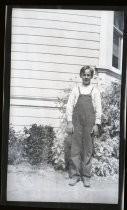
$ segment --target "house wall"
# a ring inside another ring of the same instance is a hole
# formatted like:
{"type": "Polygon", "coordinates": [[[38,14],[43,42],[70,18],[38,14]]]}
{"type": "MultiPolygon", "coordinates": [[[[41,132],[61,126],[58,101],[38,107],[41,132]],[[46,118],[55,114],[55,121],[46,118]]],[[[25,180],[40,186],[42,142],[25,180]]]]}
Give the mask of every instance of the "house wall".
{"type": "Polygon", "coordinates": [[[80,68],[85,64],[95,66],[97,66],[99,61],[100,19],[100,11],[88,11],[56,10],[34,9],[13,9],[12,16],[12,35],[11,58],[11,89],[10,112],[10,121],[16,130],[21,130],[24,126],[28,126],[33,123],[42,124],[49,124],[55,127],[59,127],[60,117],[61,115],[56,104],[57,98],[61,96],[65,88],[71,88],[80,82],[79,73],[80,68]]]}
{"type": "MultiPolygon", "coordinates": [[[[11,89],[10,112],[10,122],[16,130],[22,130],[24,126],[28,127],[34,123],[48,125],[58,128],[60,125],[60,119],[61,114],[58,108],[57,98],[62,96],[64,89],[73,87],[81,81],[79,77],[79,71],[82,66],[85,65],[99,66],[100,39],[102,15],[101,11],[65,10],[33,9],[23,9],[15,8],[12,13],[12,34],[11,57],[11,89]]],[[[97,80],[96,78],[91,81],[97,85],[97,80]]]]}

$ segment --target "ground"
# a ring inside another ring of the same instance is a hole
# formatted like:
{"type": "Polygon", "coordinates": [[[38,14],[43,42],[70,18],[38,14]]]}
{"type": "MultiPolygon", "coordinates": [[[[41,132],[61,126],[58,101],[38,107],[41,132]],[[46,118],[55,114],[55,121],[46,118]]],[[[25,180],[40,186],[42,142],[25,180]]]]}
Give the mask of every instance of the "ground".
{"type": "Polygon", "coordinates": [[[116,204],[118,200],[118,181],[117,176],[105,178],[96,176],[91,179],[91,187],[89,188],[84,187],[81,181],[74,186],[73,187],[68,185],[69,181],[68,173],[60,171],[56,171],[50,166],[43,166],[39,168],[35,167],[32,167],[24,165],[13,166],[9,165],[8,167],[7,188],[7,201],[24,201],[47,202],[55,202],[88,203],[105,203],[116,204]]]}

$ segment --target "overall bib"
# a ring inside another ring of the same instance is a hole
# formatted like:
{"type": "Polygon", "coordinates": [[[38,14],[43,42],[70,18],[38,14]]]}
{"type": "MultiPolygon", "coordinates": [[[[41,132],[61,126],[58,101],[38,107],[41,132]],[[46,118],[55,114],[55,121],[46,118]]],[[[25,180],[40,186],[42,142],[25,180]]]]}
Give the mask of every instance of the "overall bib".
{"type": "Polygon", "coordinates": [[[95,122],[95,115],[93,106],[92,99],[91,95],[93,88],[92,89],[90,93],[90,94],[84,95],[83,93],[82,95],[79,88],[79,97],[76,104],[73,112],[72,121],[74,128],[74,132],[72,136],[71,155],[71,159],[70,172],[72,177],[76,175],[77,176],[85,176],[89,177],[91,176],[91,172],[92,162],[91,164],[93,149],[93,140],[91,136],[91,132],[94,124],[95,122]]]}

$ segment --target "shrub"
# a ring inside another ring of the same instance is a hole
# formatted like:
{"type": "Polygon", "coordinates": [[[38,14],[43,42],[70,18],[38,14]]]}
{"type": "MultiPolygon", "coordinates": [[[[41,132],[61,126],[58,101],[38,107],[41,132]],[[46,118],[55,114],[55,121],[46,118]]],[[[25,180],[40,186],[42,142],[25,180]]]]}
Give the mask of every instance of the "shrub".
{"type": "Polygon", "coordinates": [[[119,150],[120,130],[120,84],[118,83],[112,83],[111,86],[107,87],[104,93],[103,91],[101,95],[102,99],[102,127],[101,131],[102,133],[100,138],[94,140],[94,151],[93,166],[92,170],[93,174],[95,173],[96,175],[103,176],[118,174],[119,170],[119,150]]]}
{"type": "Polygon", "coordinates": [[[112,85],[106,89],[106,91],[102,93],[102,107],[103,111],[102,116],[102,133],[105,133],[110,135],[110,137],[112,137],[119,136],[120,128],[120,94],[120,84],[118,83],[112,83],[112,85]]]}
{"type": "Polygon", "coordinates": [[[66,89],[65,89],[62,97],[60,98],[59,96],[57,103],[58,106],[61,113],[61,119],[62,119],[60,124],[60,128],[56,131],[56,137],[53,142],[52,153],[53,151],[52,164],[53,164],[55,169],[60,169],[65,170],[66,167],[67,169],[68,162],[68,158],[66,157],[69,157],[68,146],[66,139],[69,139],[67,134],[66,131],[67,121],[65,116],[66,106],[67,101],[71,90],[70,88],[66,89]],[[66,158],[66,163],[65,161],[66,158]]]}
{"type": "Polygon", "coordinates": [[[55,134],[52,127],[48,126],[45,126],[34,124],[29,128],[30,129],[24,128],[24,134],[22,134],[22,135],[14,130],[13,127],[10,127],[9,132],[8,151],[8,163],[13,165],[22,163],[23,162],[30,163],[28,164],[34,165],[38,165],[42,163],[48,163],[52,162],[52,151],[51,149],[53,145],[53,139],[55,138],[55,134]]]}
{"type": "MultiPolygon", "coordinates": [[[[66,143],[65,139],[67,138],[66,129],[66,119],[65,119],[61,122],[61,126],[60,129],[58,129],[56,133],[56,137],[53,142],[52,151],[53,156],[52,159],[52,164],[54,165],[55,169],[60,169],[64,170],[65,168],[65,155],[66,153],[65,146],[66,148],[65,141],[66,143]]],[[[68,156],[68,153],[67,154],[68,156]]]]}
{"type": "Polygon", "coordinates": [[[23,158],[24,148],[24,136],[21,134],[17,132],[17,134],[15,131],[13,127],[11,126],[10,125],[9,133],[8,148],[8,164],[15,165],[15,164],[19,164],[25,161],[24,156],[23,158]]]}
{"type": "Polygon", "coordinates": [[[53,144],[53,139],[55,138],[55,134],[52,127],[50,126],[43,126],[41,125],[37,126],[37,124],[33,124],[30,129],[24,128],[25,135],[27,135],[29,136],[24,139],[24,144],[25,158],[27,158],[28,163],[32,164],[33,165],[38,165],[45,162],[46,163],[50,163],[52,160],[52,152],[51,148],[53,144]]]}
{"type": "MultiPolygon", "coordinates": [[[[118,174],[119,169],[118,165],[119,165],[119,149],[120,119],[120,84],[118,83],[112,83],[111,85],[106,88],[104,92],[101,93],[102,101],[102,119],[101,134],[100,138],[95,138],[94,141],[93,166],[92,171],[93,176],[95,174],[99,176],[105,176],[109,175],[118,174]]],[[[61,127],[59,131],[53,144],[53,158],[54,164],[56,169],[62,168],[64,169],[67,167],[68,163],[67,157],[69,158],[70,156],[68,147],[70,147],[70,143],[68,144],[70,136],[69,138],[66,133],[66,123],[67,125],[66,119],[64,119],[61,123],[61,127]]],[[[65,113],[66,103],[67,102],[70,91],[70,89],[66,89],[64,92],[65,94],[64,98],[58,99],[58,103],[63,117],[65,118],[65,113]]]]}
{"type": "Polygon", "coordinates": [[[92,168],[92,172],[93,176],[95,174],[99,176],[104,176],[118,174],[119,166],[118,168],[119,164],[118,153],[119,148],[118,147],[119,143],[119,139],[115,137],[116,138],[107,138],[104,142],[103,140],[103,136],[102,134],[101,138],[96,139],[95,137],[94,144],[94,151],[93,158],[92,163],[93,161],[92,168]]]}

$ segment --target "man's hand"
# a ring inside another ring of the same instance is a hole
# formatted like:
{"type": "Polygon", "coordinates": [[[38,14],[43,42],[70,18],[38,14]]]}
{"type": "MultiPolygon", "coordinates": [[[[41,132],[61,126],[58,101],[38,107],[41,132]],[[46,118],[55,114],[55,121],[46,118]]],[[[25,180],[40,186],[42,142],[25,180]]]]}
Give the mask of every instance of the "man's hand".
{"type": "Polygon", "coordinates": [[[67,125],[67,132],[68,134],[72,134],[74,131],[74,127],[71,121],[69,121],[67,125]]]}
{"type": "Polygon", "coordinates": [[[99,132],[98,125],[94,125],[91,133],[93,133],[94,136],[99,136],[99,132]]]}

